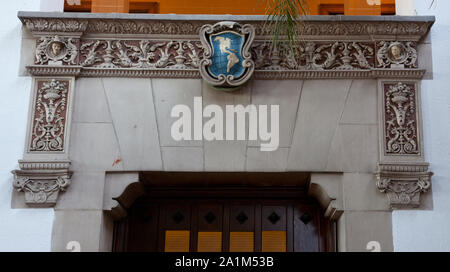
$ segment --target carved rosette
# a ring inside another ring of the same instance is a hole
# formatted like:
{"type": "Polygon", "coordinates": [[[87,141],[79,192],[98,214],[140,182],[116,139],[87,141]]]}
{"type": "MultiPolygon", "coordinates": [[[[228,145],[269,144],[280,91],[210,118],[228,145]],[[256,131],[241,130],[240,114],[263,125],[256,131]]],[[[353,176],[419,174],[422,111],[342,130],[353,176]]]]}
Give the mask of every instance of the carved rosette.
{"type": "Polygon", "coordinates": [[[67,117],[68,113],[67,109],[70,80],[60,80],[52,79],[50,80],[37,80],[37,90],[34,103],[34,108],[29,147],[29,152],[63,152],[64,150],[66,128],[67,117]]]}
{"type": "Polygon", "coordinates": [[[419,207],[421,203],[420,200],[421,194],[428,192],[431,186],[431,177],[434,173],[428,172],[428,163],[380,163],[376,174],[377,180],[377,187],[380,192],[387,194],[390,206],[393,209],[407,209],[419,207]]]}
{"type": "Polygon", "coordinates": [[[46,162],[42,161],[36,162],[27,162],[21,161],[20,164],[21,169],[12,171],[14,178],[13,187],[19,192],[24,192],[25,196],[25,202],[28,206],[37,207],[50,207],[55,205],[57,201],[59,193],[65,191],[70,184],[70,180],[72,172],[68,170],[70,165],[70,161],[59,161],[46,162]]]}
{"type": "Polygon", "coordinates": [[[384,115],[384,131],[385,155],[420,155],[420,147],[418,131],[418,117],[416,88],[414,83],[405,83],[400,82],[396,83],[383,83],[384,115]]]}
{"type": "Polygon", "coordinates": [[[377,68],[392,68],[396,69],[409,68],[418,68],[418,54],[415,42],[397,42],[381,41],[377,43],[377,68]]]}

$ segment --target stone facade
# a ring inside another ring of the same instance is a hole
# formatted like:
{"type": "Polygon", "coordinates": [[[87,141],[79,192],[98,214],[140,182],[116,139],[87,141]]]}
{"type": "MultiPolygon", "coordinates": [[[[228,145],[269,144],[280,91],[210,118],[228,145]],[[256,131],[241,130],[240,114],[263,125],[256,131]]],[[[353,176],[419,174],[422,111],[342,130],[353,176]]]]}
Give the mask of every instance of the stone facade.
{"type": "Polygon", "coordinates": [[[19,13],[19,18],[34,37],[35,43],[24,43],[23,47],[36,53],[31,58],[23,61],[34,81],[25,154],[19,170],[15,170],[15,188],[25,192],[25,201],[19,201],[24,195],[15,193],[13,202],[16,207],[54,205],[56,218],[53,230],[52,248],[56,251],[63,251],[68,241],[76,239],[83,245],[83,250],[110,250],[113,219],[126,215],[127,201],[116,201],[133,183],[139,183],[139,171],[254,172],[311,172],[309,193],[316,198],[325,210],[325,217],[338,222],[339,250],[362,251],[371,240],[379,241],[384,252],[393,250],[391,213],[392,208],[424,208],[419,197],[432,186],[428,166],[424,161],[419,86],[420,81],[430,68],[422,64],[421,43],[435,19],[428,17],[384,17],[308,17],[301,30],[305,39],[291,56],[281,49],[269,56],[262,18],[258,16],[219,16],[107,15],[90,14],[73,17],[68,14],[42,13],[19,13]],[[275,152],[260,152],[258,141],[174,141],[170,135],[170,109],[177,104],[192,105],[195,96],[202,96],[204,104],[280,105],[280,146],[275,152]],[[202,25],[231,20],[255,26],[256,35],[251,51],[255,66],[254,77],[240,89],[231,93],[217,91],[200,78],[199,65],[204,53],[198,34],[202,25]],[[373,224],[365,227],[357,224],[362,221],[373,224]],[[89,227],[80,229],[80,222],[89,227]]]}

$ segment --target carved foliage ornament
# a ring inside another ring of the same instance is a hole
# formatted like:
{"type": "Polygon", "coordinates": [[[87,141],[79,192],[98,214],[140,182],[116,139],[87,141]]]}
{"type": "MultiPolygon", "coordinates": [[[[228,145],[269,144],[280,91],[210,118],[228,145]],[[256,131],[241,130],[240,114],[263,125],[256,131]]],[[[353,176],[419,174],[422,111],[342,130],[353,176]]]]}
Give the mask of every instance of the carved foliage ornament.
{"type": "Polygon", "coordinates": [[[128,68],[151,69],[167,68],[168,69],[198,69],[203,52],[201,45],[199,41],[172,41],[128,40],[84,40],[80,48],[81,52],[80,60],[80,64],[85,67],[106,68],[128,68]]]}
{"type": "Polygon", "coordinates": [[[238,87],[248,81],[254,72],[255,66],[250,50],[255,34],[254,27],[248,24],[244,25],[233,22],[220,22],[213,25],[204,25],[200,31],[200,39],[204,49],[203,59],[200,62],[200,73],[205,81],[215,87],[230,90],[238,87]]]}
{"type": "Polygon", "coordinates": [[[31,151],[41,151],[60,152],[64,151],[64,145],[65,127],[67,116],[67,104],[69,85],[69,80],[63,80],[59,81],[57,80],[54,79],[50,80],[37,80],[37,90],[34,108],[31,133],[31,139],[29,149],[31,151]]]}
{"type": "Polygon", "coordinates": [[[385,83],[383,87],[384,101],[384,127],[385,149],[386,155],[420,155],[420,149],[418,135],[418,123],[416,103],[417,103],[416,96],[415,84],[405,84],[400,82],[398,83],[385,83]]]}
{"type": "Polygon", "coordinates": [[[61,65],[65,64],[70,65],[76,65],[77,63],[76,59],[78,55],[77,41],[76,43],[73,38],[62,38],[57,35],[53,37],[42,37],[38,40],[36,50],[35,58],[35,63],[41,65],[47,64],[50,65],[61,65]]]}
{"type": "Polygon", "coordinates": [[[308,42],[302,43],[293,50],[286,49],[286,43],[279,43],[279,47],[270,54],[270,45],[267,43],[258,43],[252,46],[252,54],[256,64],[256,69],[261,70],[342,70],[371,69],[374,65],[374,44],[358,42],[345,42],[341,41],[331,42],[308,42]]]}

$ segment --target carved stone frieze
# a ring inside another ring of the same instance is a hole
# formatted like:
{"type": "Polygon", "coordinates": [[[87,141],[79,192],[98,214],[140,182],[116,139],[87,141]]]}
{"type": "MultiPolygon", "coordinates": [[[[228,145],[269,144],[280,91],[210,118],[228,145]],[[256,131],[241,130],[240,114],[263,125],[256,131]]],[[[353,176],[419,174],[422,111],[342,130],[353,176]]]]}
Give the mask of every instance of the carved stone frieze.
{"type": "Polygon", "coordinates": [[[431,177],[434,173],[428,172],[428,163],[379,163],[376,174],[377,180],[377,187],[380,192],[386,193],[391,207],[393,209],[402,209],[415,208],[419,207],[421,203],[420,200],[421,194],[428,192],[431,186],[431,177]]]}
{"type": "Polygon", "coordinates": [[[42,36],[37,42],[36,51],[35,58],[36,56],[35,63],[41,65],[47,64],[50,65],[77,65],[78,49],[78,41],[73,38],[64,38],[57,35],[52,37],[42,36]]]}
{"type": "Polygon", "coordinates": [[[159,69],[163,68],[172,69],[197,69],[203,54],[203,49],[199,41],[165,41],[135,40],[84,40],[80,48],[81,54],[80,64],[85,67],[103,68],[107,69],[114,68],[129,68],[152,69],[159,69]]]}
{"type": "MultiPolygon", "coordinates": [[[[203,58],[204,48],[199,40],[121,40],[87,39],[81,41],[78,55],[79,65],[64,65],[60,66],[50,65],[35,65],[26,67],[32,75],[47,75],[51,76],[66,75],[90,76],[133,77],[154,77],[199,78],[198,70],[200,62],[203,58]]],[[[287,47],[281,42],[278,49],[270,53],[269,44],[261,41],[254,43],[251,49],[252,58],[255,63],[255,71],[257,78],[268,79],[300,79],[309,77],[316,78],[371,78],[384,77],[421,78],[424,74],[424,70],[407,68],[399,69],[375,68],[375,43],[365,42],[346,42],[342,41],[330,42],[304,42],[292,52],[283,47],[287,47]]]]}
{"type": "Polygon", "coordinates": [[[23,23],[30,31],[35,32],[85,32],[88,25],[88,20],[84,19],[70,18],[65,19],[61,18],[23,18],[19,16],[19,17],[23,23]]]}
{"type": "Polygon", "coordinates": [[[418,66],[418,54],[415,42],[394,42],[382,41],[377,44],[377,67],[380,68],[417,68],[418,66]]]}
{"type": "Polygon", "coordinates": [[[288,50],[285,44],[281,43],[278,49],[270,52],[270,44],[264,43],[255,43],[252,47],[252,54],[256,64],[256,69],[261,70],[344,70],[369,69],[374,68],[374,44],[359,42],[345,42],[338,41],[334,42],[307,42],[301,43],[298,47],[293,50],[288,50]]]}
{"type": "Polygon", "coordinates": [[[25,196],[25,202],[28,206],[37,207],[50,207],[55,205],[60,192],[65,191],[70,184],[70,180],[72,172],[68,170],[71,161],[21,161],[19,163],[21,169],[12,171],[14,178],[13,187],[19,192],[24,192],[25,196]]]}
{"type": "Polygon", "coordinates": [[[420,146],[418,128],[418,114],[417,105],[416,88],[414,83],[405,83],[400,82],[396,83],[384,83],[382,87],[384,111],[384,148],[385,155],[420,155],[420,146]]]}

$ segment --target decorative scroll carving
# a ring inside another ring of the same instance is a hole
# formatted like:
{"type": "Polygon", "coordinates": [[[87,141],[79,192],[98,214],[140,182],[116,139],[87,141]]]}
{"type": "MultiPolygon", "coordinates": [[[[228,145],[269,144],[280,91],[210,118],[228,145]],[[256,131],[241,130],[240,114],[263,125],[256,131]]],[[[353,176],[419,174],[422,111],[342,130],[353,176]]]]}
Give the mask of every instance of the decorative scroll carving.
{"type": "Polygon", "coordinates": [[[200,60],[203,54],[203,50],[199,41],[156,41],[142,40],[138,41],[134,40],[87,40],[82,42],[80,49],[81,53],[80,62],[83,67],[107,68],[129,68],[152,69],[164,68],[171,69],[195,69],[199,67],[200,60]]]}
{"type": "Polygon", "coordinates": [[[286,50],[284,43],[280,43],[280,48],[274,50],[270,56],[269,44],[265,43],[255,44],[252,48],[252,53],[253,57],[256,61],[256,69],[261,70],[343,70],[370,69],[374,67],[374,45],[369,43],[355,42],[338,42],[306,42],[295,48],[293,53],[291,50],[286,50]]]}
{"type": "Polygon", "coordinates": [[[60,81],[53,79],[48,81],[46,80],[37,81],[37,91],[34,108],[34,116],[32,124],[31,139],[29,149],[31,151],[56,151],[60,152],[64,151],[64,141],[65,127],[67,115],[67,99],[69,87],[69,80],[60,81]]]}
{"type": "Polygon", "coordinates": [[[42,37],[38,40],[37,44],[35,57],[36,57],[35,63],[41,65],[47,64],[52,65],[61,65],[65,64],[70,65],[77,65],[76,60],[78,53],[77,42],[75,42],[73,38],[61,38],[57,35],[53,37],[42,37]]]}
{"type": "Polygon", "coordinates": [[[390,42],[382,41],[377,44],[378,49],[377,56],[377,68],[417,68],[418,64],[417,65],[418,55],[416,48],[416,44],[413,42],[390,42]]]}
{"type": "Polygon", "coordinates": [[[28,162],[20,161],[21,170],[13,170],[14,178],[13,186],[19,192],[25,192],[25,201],[27,205],[35,207],[47,207],[55,205],[59,194],[59,192],[65,191],[70,184],[70,180],[72,173],[68,169],[70,165],[70,161],[36,162],[28,162]]]}
{"type": "Polygon", "coordinates": [[[426,193],[431,187],[431,177],[434,173],[428,172],[428,163],[380,163],[376,174],[377,178],[377,187],[380,192],[387,194],[391,208],[396,209],[416,208],[420,206],[420,197],[422,193],[426,193]]]}
{"type": "Polygon", "coordinates": [[[88,21],[84,19],[80,19],[72,18],[68,19],[58,18],[21,18],[19,17],[27,28],[28,29],[33,32],[84,32],[88,25],[88,21]]]}
{"type": "Polygon", "coordinates": [[[398,83],[384,83],[383,87],[384,101],[384,122],[385,154],[390,155],[419,155],[420,151],[418,135],[418,122],[416,104],[416,92],[414,84],[405,84],[400,82],[398,83]]]}

